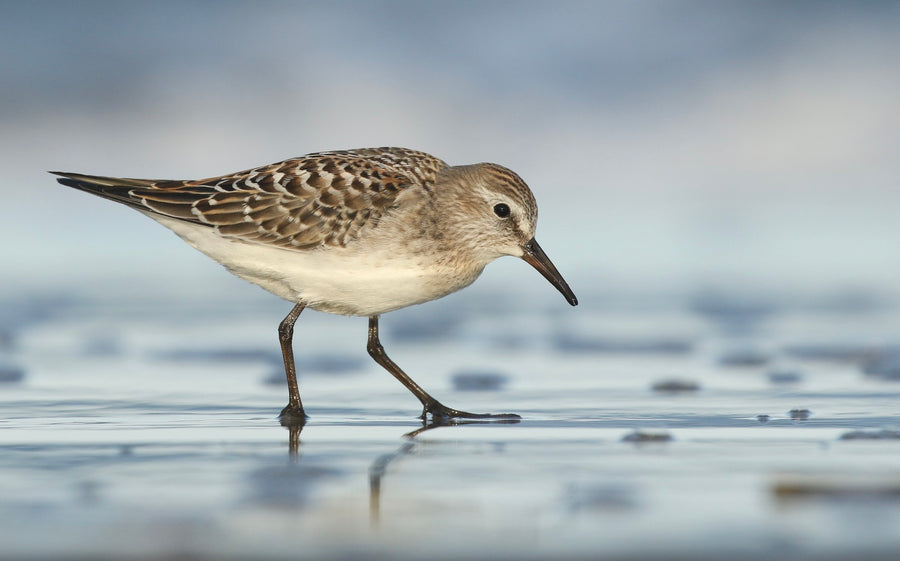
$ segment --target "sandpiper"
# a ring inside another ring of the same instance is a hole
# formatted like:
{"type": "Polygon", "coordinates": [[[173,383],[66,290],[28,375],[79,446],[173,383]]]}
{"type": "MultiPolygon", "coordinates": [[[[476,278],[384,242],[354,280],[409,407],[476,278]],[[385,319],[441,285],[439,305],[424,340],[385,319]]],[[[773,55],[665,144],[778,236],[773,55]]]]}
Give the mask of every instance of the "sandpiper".
{"type": "Polygon", "coordinates": [[[278,328],[289,392],[289,404],[280,412],[283,424],[302,424],[306,417],[299,394],[292,348],[293,326],[305,307],[325,312],[369,318],[367,352],[417,397],[423,405],[422,419],[441,420],[457,418],[519,418],[513,414],[473,414],[444,406],[413,381],[386,354],[377,335],[380,314],[439,298],[472,284],[489,262],[506,254],[524,259],[550,281],[574,307],[578,303],[575,295],[534,238],[538,210],[531,190],[515,172],[491,162],[453,167],[429,154],[404,148],[387,147],[313,153],[244,171],[200,180],[146,180],[56,172],[59,183],[128,205],[157,221],[234,274],[296,304],[278,328]]]}

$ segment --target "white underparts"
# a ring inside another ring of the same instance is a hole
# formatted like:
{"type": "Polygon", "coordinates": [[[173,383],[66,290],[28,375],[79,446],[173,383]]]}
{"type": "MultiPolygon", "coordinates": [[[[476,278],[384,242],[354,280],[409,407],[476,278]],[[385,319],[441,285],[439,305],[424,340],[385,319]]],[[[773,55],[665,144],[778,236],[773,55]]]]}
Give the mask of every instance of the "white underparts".
{"type": "Polygon", "coordinates": [[[194,247],[227,268],[232,273],[282,298],[293,302],[304,301],[311,308],[326,312],[346,315],[369,316],[382,314],[403,307],[436,299],[469,285],[479,276],[483,267],[474,267],[468,271],[451,270],[429,262],[424,257],[379,249],[377,244],[357,243],[352,249],[331,246],[309,250],[295,250],[221,237],[213,228],[172,219],[155,214],[145,213],[173,231],[194,247]]]}

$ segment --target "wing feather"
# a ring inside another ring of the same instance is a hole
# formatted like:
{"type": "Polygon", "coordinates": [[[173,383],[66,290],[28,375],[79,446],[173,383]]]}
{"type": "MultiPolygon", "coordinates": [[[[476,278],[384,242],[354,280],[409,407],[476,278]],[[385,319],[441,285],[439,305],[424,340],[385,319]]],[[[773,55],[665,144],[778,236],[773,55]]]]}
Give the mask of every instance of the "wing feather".
{"type": "Polygon", "coordinates": [[[326,245],[344,245],[357,237],[363,229],[377,225],[378,219],[395,205],[400,194],[409,188],[431,189],[438,174],[448,165],[439,159],[424,153],[401,148],[376,148],[316,153],[236,173],[194,181],[130,179],[57,172],[59,183],[128,205],[142,211],[213,228],[223,237],[300,249],[326,245]]]}

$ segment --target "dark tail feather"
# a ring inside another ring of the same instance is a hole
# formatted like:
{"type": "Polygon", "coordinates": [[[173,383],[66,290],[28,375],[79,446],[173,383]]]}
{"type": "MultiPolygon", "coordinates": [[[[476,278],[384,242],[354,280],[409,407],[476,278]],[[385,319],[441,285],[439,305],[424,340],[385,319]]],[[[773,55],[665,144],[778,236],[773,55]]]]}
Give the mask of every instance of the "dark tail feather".
{"type": "Polygon", "coordinates": [[[86,175],[66,172],[51,171],[50,173],[60,176],[56,179],[60,184],[86,192],[145,211],[150,210],[142,204],[140,197],[132,194],[132,189],[149,187],[154,181],[86,175]]]}
{"type": "Polygon", "coordinates": [[[214,192],[212,187],[199,187],[188,189],[180,189],[186,182],[93,176],[66,172],[49,172],[59,176],[57,180],[60,184],[93,194],[103,198],[124,204],[152,217],[156,215],[196,224],[211,225],[200,220],[192,213],[192,204],[198,200],[210,196],[210,192],[214,192]],[[160,185],[166,186],[160,190],[160,185]]]}

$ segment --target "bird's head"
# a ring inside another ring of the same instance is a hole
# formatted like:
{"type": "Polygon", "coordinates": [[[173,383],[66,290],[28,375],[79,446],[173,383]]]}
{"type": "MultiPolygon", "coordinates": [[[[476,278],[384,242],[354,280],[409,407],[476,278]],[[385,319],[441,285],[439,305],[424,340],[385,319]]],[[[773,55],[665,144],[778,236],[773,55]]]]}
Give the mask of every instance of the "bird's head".
{"type": "Polygon", "coordinates": [[[577,299],[565,280],[535,240],[537,217],[537,205],[531,190],[519,176],[507,168],[495,164],[483,163],[466,166],[457,166],[450,169],[435,188],[440,195],[452,197],[444,206],[451,215],[446,218],[458,229],[457,239],[464,244],[486,264],[499,257],[509,255],[523,259],[537,270],[560,291],[571,305],[577,305],[577,299]]]}

